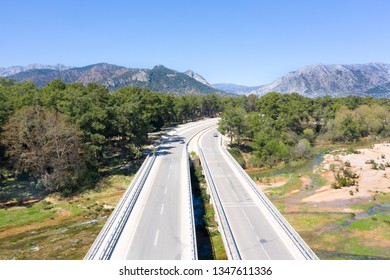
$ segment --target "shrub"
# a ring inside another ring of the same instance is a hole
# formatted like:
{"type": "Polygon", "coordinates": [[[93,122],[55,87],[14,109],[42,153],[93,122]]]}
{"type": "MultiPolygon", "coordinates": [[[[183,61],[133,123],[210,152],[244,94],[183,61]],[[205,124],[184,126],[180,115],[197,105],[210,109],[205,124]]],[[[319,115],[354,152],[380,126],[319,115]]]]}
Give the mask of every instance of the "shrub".
{"type": "Polygon", "coordinates": [[[335,182],[334,181],[331,185],[331,188],[336,189],[341,189],[341,187],[335,182]]]}
{"type": "Polygon", "coordinates": [[[230,149],[229,150],[230,154],[234,157],[235,160],[239,163],[241,167],[245,168],[245,161],[239,149],[237,148],[232,148],[230,149]]]}

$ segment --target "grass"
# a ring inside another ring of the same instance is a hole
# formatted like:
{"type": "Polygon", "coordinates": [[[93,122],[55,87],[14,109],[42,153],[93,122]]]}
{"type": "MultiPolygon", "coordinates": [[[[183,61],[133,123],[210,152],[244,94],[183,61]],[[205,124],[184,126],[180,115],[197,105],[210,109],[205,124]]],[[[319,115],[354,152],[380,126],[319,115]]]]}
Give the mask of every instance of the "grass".
{"type": "Polygon", "coordinates": [[[389,232],[390,226],[386,221],[387,214],[374,215],[360,220],[354,220],[350,223],[346,223],[352,216],[347,213],[343,214],[327,213],[314,213],[314,209],[306,208],[307,213],[285,213],[284,215],[293,227],[299,232],[302,237],[317,254],[320,259],[390,259],[390,236],[389,232]]]}
{"type": "Polygon", "coordinates": [[[287,182],[287,183],[282,186],[278,187],[275,187],[267,189],[266,194],[271,198],[282,197],[289,194],[292,191],[296,189],[300,188],[300,182],[299,175],[295,173],[291,174],[290,173],[290,178],[287,182]]]}
{"type": "Polygon", "coordinates": [[[301,231],[314,231],[319,230],[325,226],[333,223],[337,221],[338,217],[333,217],[329,214],[325,213],[321,214],[310,214],[310,212],[307,214],[301,214],[303,213],[295,214],[287,214],[286,216],[290,221],[293,225],[296,230],[301,231]]]}
{"type": "Polygon", "coordinates": [[[45,220],[55,218],[57,214],[53,211],[51,209],[47,210],[44,208],[45,204],[40,202],[28,207],[15,207],[8,209],[0,209],[0,232],[5,230],[11,227],[18,227],[31,224],[32,223],[36,223],[41,222],[45,220]]]}
{"type": "Polygon", "coordinates": [[[216,234],[211,237],[212,238],[212,242],[213,248],[214,259],[219,260],[226,260],[228,259],[226,253],[221,235],[220,234],[216,234]]]}

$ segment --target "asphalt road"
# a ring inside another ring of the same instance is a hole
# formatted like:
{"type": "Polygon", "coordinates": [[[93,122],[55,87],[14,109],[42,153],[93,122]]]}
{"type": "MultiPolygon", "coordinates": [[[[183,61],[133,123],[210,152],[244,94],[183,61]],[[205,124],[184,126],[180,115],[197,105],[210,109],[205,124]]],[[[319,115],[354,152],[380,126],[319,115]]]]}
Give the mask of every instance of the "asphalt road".
{"type": "Polygon", "coordinates": [[[157,150],[155,162],[127,223],[112,255],[112,259],[153,260],[168,260],[191,259],[191,239],[190,235],[191,227],[191,222],[188,212],[189,202],[188,204],[187,169],[188,159],[186,151],[186,143],[192,136],[213,124],[216,124],[216,119],[196,125],[190,125],[177,131],[177,134],[171,137],[157,150]]]}
{"type": "Polygon", "coordinates": [[[251,260],[269,259],[274,260],[305,259],[300,252],[285,235],[281,229],[264,209],[254,195],[248,184],[237,173],[229,163],[219,147],[221,139],[220,135],[217,137],[212,136],[217,130],[210,130],[200,138],[200,144],[213,178],[224,209],[235,239],[242,259],[251,260]]]}

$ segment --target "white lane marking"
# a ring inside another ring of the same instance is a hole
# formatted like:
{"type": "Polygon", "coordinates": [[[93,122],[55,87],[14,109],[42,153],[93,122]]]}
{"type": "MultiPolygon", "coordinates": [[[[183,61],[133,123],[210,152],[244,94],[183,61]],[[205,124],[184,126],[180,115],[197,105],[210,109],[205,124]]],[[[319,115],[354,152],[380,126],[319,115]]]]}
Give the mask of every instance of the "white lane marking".
{"type": "Polygon", "coordinates": [[[159,231],[158,229],[155,235],[154,244],[155,247],[157,244],[159,235],[159,231]]]}
{"type": "Polygon", "coordinates": [[[160,215],[162,215],[164,210],[164,205],[163,203],[160,211],[160,215]]]}
{"type": "Polygon", "coordinates": [[[246,213],[243,208],[242,211],[246,219],[253,231],[255,231],[254,227],[253,226],[246,213]]]}
{"type": "MultiPolygon", "coordinates": [[[[271,259],[263,245],[260,238],[259,238],[257,234],[255,234],[257,239],[261,246],[265,254],[269,260],[271,259]]],[[[246,213],[244,209],[242,209],[242,211],[246,219],[251,227],[254,232],[255,230],[246,213]]]]}
{"type": "Polygon", "coordinates": [[[237,202],[238,200],[239,202],[239,199],[235,192],[233,188],[231,190],[237,202]]]}
{"type": "Polygon", "coordinates": [[[168,186],[166,186],[165,189],[164,194],[167,194],[168,186]]]}
{"type": "Polygon", "coordinates": [[[232,191],[235,197],[236,201],[239,201],[239,199],[233,189],[232,191]]]}
{"type": "MultiPolygon", "coordinates": [[[[238,200],[239,202],[239,199],[236,194],[234,190],[233,189],[232,187],[231,189],[230,189],[234,196],[237,202],[238,200]]],[[[231,183],[225,176],[225,179],[227,183],[227,185],[231,185],[231,183]]]]}
{"type": "Polygon", "coordinates": [[[263,245],[263,243],[262,243],[260,238],[256,235],[256,236],[258,240],[266,255],[269,260],[271,259],[269,255],[263,245]]]}
{"type": "Polygon", "coordinates": [[[167,179],[169,180],[170,178],[170,174],[169,172],[167,179]]]}

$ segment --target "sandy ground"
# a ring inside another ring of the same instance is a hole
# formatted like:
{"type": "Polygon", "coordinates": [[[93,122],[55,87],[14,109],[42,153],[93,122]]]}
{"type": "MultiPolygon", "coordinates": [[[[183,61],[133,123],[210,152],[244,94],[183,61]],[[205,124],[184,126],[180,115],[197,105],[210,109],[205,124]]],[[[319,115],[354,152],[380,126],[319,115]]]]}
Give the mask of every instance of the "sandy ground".
{"type": "Polygon", "coordinates": [[[304,202],[319,204],[317,205],[332,203],[333,206],[345,206],[368,200],[374,199],[375,195],[382,192],[386,193],[390,192],[390,168],[385,168],[385,170],[374,170],[372,164],[365,162],[373,160],[378,164],[385,164],[390,161],[390,143],[377,144],[370,148],[359,149],[360,154],[346,154],[341,151],[325,155],[323,163],[318,168],[317,172],[327,179],[328,184],[315,191],[314,194],[301,200],[304,202]],[[357,180],[359,186],[344,187],[340,189],[331,189],[331,183],[335,181],[333,168],[337,172],[340,168],[348,169],[360,176],[357,180]],[[346,166],[345,162],[350,162],[350,167],[346,166]]]}
{"type": "Polygon", "coordinates": [[[261,181],[256,181],[257,186],[258,186],[263,190],[268,189],[266,188],[278,187],[282,186],[286,183],[287,183],[289,179],[284,177],[278,176],[276,177],[270,178],[267,182],[266,178],[261,181]]]}

